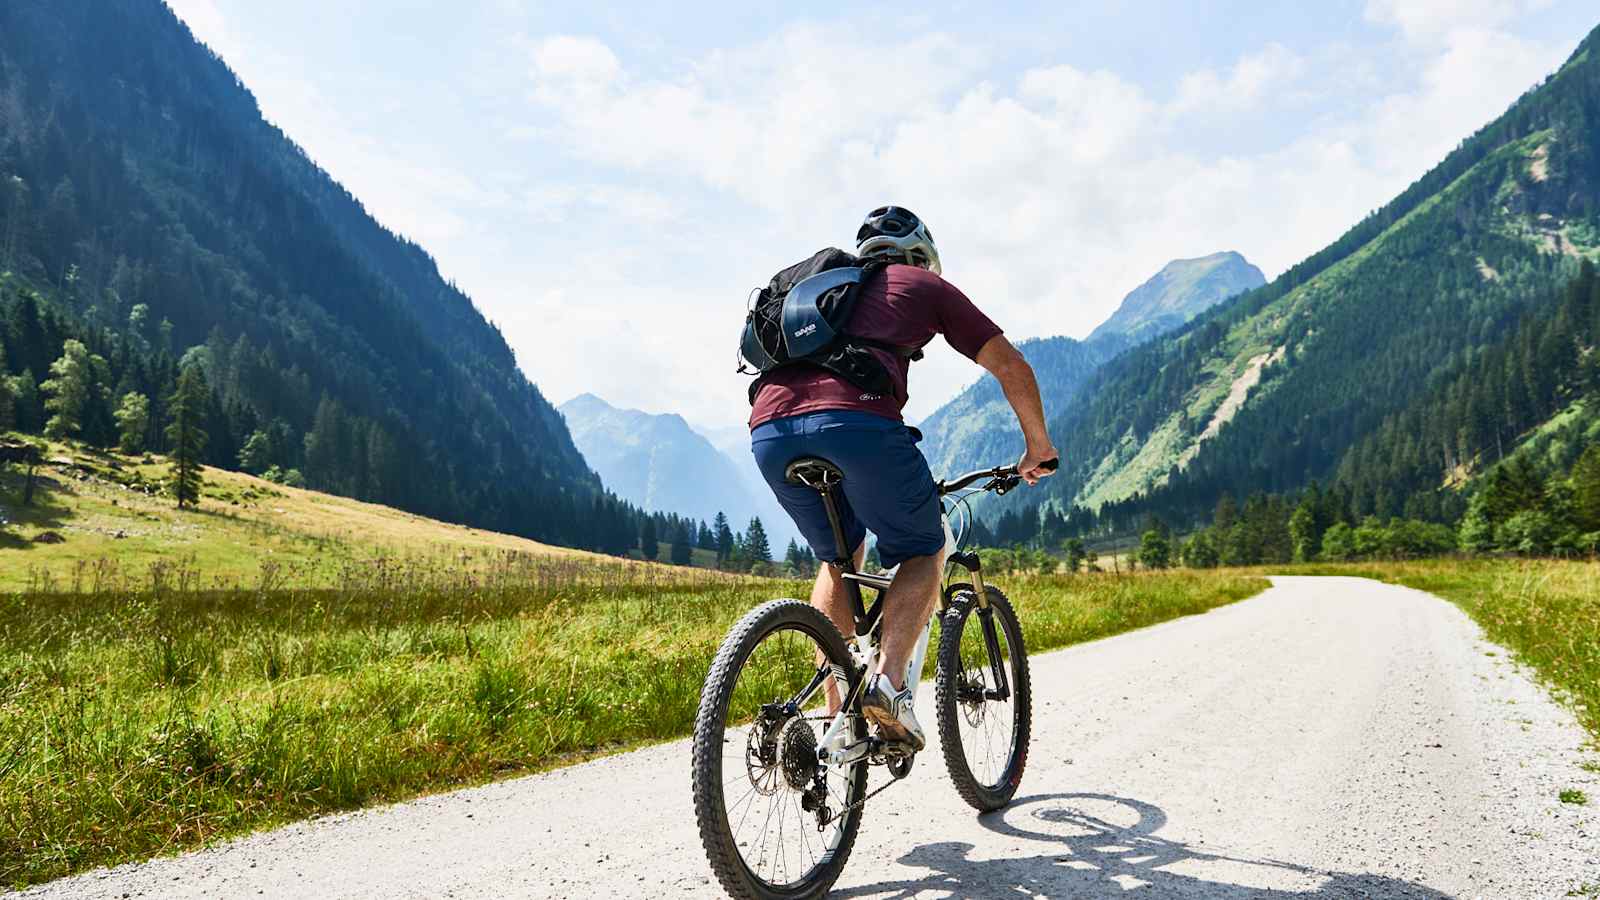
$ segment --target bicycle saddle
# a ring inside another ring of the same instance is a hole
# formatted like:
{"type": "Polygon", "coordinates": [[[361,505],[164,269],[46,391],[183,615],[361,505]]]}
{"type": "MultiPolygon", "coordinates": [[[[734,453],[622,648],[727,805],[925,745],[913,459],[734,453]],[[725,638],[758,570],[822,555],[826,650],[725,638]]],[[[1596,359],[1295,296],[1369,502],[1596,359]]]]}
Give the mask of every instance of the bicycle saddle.
{"type": "Polygon", "coordinates": [[[803,485],[817,489],[835,486],[841,483],[844,477],[842,472],[837,466],[826,460],[818,457],[801,457],[789,463],[785,470],[785,480],[790,483],[803,485]]]}

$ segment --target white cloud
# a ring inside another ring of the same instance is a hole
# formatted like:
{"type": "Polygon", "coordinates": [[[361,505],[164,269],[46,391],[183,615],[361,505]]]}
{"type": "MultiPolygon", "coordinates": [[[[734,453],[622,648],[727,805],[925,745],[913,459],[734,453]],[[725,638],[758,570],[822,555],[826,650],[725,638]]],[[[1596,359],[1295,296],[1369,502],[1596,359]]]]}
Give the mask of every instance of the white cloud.
{"type": "Polygon", "coordinates": [[[1172,111],[1181,114],[1217,112],[1237,112],[1255,108],[1269,95],[1286,93],[1306,68],[1306,60],[1280,44],[1272,43],[1258,52],[1243,56],[1232,66],[1223,70],[1210,68],[1194,71],[1180,79],[1172,111]]]}
{"type": "Polygon", "coordinates": [[[1397,26],[1408,39],[1416,41],[1436,40],[1456,30],[1499,27],[1519,17],[1549,7],[1553,0],[1368,0],[1365,13],[1369,21],[1397,26]]]}
{"type": "Polygon", "coordinates": [[[617,226],[628,225],[659,226],[678,218],[677,208],[668,196],[653,190],[628,188],[609,184],[558,184],[540,185],[523,194],[527,209],[537,221],[557,224],[586,213],[594,213],[617,226]]]}
{"type": "Polygon", "coordinates": [[[540,42],[533,50],[533,71],[542,84],[555,83],[556,89],[567,88],[583,89],[602,87],[613,79],[620,70],[619,60],[610,49],[598,41],[588,38],[569,36],[556,36],[540,42]]]}
{"type": "MultiPolygon", "coordinates": [[[[1272,43],[1220,69],[1193,72],[1178,81],[1169,104],[1115,73],[1054,64],[1025,71],[1011,85],[978,80],[982,58],[943,34],[868,43],[830,31],[794,26],[753,47],[712,53],[664,77],[644,77],[592,38],[563,38],[538,45],[532,99],[570,155],[609,168],[616,184],[680,185],[649,190],[673,203],[687,178],[762,224],[752,231],[714,222],[695,237],[652,233],[645,253],[608,260],[616,291],[640,298],[641,327],[591,334],[585,358],[648,358],[662,380],[618,389],[617,401],[652,408],[679,406],[692,418],[714,421],[731,415],[724,394],[676,388],[723,383],[719,337],[731,328],[746,282],[810,250],[814,234],[846,242],[860,211],[890,200],[918,209],[939,236],[948,275],[1015,336],[1085,333],[1110,313],[1122,295],[1172,258],[1237,248],[1273,275],[1325,244],[1394,195],[1559,62],[1559,50],[1481,27],[1453,29],[1410,65],[1411,75],[1359,114],[1250,155],[1204,154],[1188,148],[1181,116],[1215,112],[1239,113],[1296,98],[1332,59],[1305,58],[1272,43]],[[895,76],[875,102],[860,102],[863,66],[873,59],[896,59],[895,76]],[[704,271],[688,281],[656,278],[660,256],[703,259],[704,271]],[[747,247],[748,266],[719,265],[714,247],[747,247]]],[[[911,416],[927,414],[976,371],[948,351],[933,354],[913,372],[911,416]]],[[[577,392],[590,378],[573,351],[572,377],[538,374],[559,395],[577,392]]],[[[1432,20],[1409,7],[1395,7],[1398,25],[1422,32],[1432,20]]],[[[591,314],[552,302],[540,314],[577,321],[591,314]]]]}

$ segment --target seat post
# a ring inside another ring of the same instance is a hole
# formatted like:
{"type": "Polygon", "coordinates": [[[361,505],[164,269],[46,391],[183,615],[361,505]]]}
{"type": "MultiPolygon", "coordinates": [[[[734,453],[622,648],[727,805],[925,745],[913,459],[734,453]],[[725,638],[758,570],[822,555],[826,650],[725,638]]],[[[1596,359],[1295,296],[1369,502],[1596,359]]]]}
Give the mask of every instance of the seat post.
{"type": "MultiPolygon", "coordinates": [[[[818,490],[833,533],[836,549],[836,558],[833,564],[842,574],[857,574],[853,559],[853,548],[846,546],[847,542],[834,498],[832,486],[822,485],[818,490]]],[[[859,634],[867,620],[867,612],[859,584],[852,579],[842,578],[859,634]]]]}

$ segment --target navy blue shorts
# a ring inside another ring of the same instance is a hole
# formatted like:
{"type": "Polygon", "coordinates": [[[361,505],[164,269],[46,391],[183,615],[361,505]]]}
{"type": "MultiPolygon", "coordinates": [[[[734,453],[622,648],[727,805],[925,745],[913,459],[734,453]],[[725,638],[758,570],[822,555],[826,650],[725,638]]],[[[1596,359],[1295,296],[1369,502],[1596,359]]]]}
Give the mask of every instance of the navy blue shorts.
{"type": "Polygon", "coordinates": [[[938,554],[945,546],[940,500],[926,460],[916,446],[921,434],[899,422],[871,413],[851,411],[821,411],[769,421],[752,430],[752,452],[765,479],[819,559],[830,562],[840,556],[818,491],[784,481],[785,467],[799,457],[816,456],[828,460],[844,471],[843,496],[836,500],[849,552],[860,546],[868,529],[877,537],[878,554],[885,567],[893,567],[910,558],[938,554]]]}

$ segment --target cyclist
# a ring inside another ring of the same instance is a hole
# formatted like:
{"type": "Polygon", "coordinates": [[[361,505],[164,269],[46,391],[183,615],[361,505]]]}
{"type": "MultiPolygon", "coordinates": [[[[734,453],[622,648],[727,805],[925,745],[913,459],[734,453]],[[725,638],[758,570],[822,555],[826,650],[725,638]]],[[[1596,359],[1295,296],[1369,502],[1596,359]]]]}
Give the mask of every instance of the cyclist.
{"type": "MultiPolygon", "coordinates": [[[[926,742],[902,678],[917,640],[939,597],[945,547],[940,501],[927,462],[916,446],[922,434],[903,423],[909,359],[876,347],[872,351],[888,368],[894,391],[889,395],[869,393],[816,366],[789,366],[764,374],[755,392],[750,420],[753,453],[763,476],[820,560],[836,558],[832,529],[817,491],[785,481],[785,466],[800,456],[820,456],[838,466],[845,474],[838,510],[858,567],[862,563],[867,530],[873,531],[883,565],[898,568],[885,598],[879,666],[869,677],[862,700],[863,713],[887,740],[908,742],[920,751],[926,742]]],[[[928,228],[908,209],[886,205],[871,212],[857,231],[857,256],[885,256],[891,262],[864,285],[848,325],[851,334],[890,346],[920,348],[941,333],[948,344],[996,377],[1016,416],[1027,443],[1018,471],[1030,486],[1049,473],[1041,464],[1058,456],[1047,432],[1034,370],[994,323],[960,291],[942,278],[939,255],[928,228]]],[[[852,612],[840,573],[831,565],[823,565],[810,599],[846,636],[854,632],[852,612]]]]}

